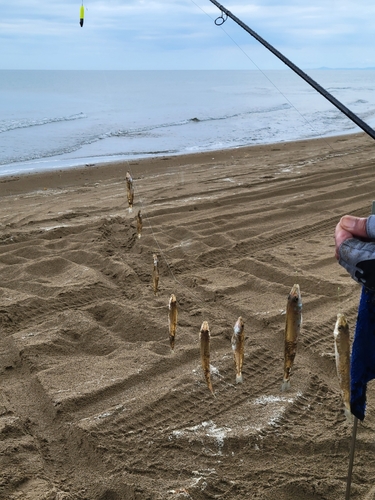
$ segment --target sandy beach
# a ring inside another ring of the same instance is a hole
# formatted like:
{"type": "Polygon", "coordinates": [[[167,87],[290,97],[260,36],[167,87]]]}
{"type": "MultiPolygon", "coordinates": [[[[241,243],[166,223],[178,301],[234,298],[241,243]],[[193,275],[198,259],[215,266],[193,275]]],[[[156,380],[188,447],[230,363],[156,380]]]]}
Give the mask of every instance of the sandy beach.
{"type": "MultiPolygon", "coordinates": [[[[347,316],[353,338],[361,289],[334,260],[334,227],[344,213],[367,217],[375,196],[375,145],[368,136],[356,135],[236,149],[195,155],[157,158],[0,179],[0,500],[163,500],[186,499],[337,500],[345,497],[352,427],[347,423],[335,367],[333,331],[338,311],[347,316]],[[295,282],[301,287],[303,319],[289,392],[280,392],[283,375],[285,314],[287,295],[295,282]],[[245,322],[245,352],[242,384],[237,384],[230,338],[239,315],[245,322]],[[203,320],[210,324],[210,363],[214,396],[207,388],[200,361],[199,331],[203,320]],[[174,351],[169,347],[168,302],[172,292],[178,299],[178,321],[174,351]],[[135,194],[133,212],[128,209],[125,177],[127,170],[132,174],[135,194]],[[154,296],[152,284],[153,253],[159,257],[159,292],[154,296]],[[140,209],[143,219],[142,237],[137,237],[136,215],[140,209]]],[[[358,427],[351,499],[375,500],[375,385],[369,383],[366,419],[358,427]]]]}

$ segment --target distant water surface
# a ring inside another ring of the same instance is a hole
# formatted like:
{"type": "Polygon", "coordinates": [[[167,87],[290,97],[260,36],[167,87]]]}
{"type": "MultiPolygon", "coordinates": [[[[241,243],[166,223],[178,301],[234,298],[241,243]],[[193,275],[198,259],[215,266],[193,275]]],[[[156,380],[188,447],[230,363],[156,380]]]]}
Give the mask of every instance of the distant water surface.
{"type": "MultiPolygon", "coordinates": [[[[0,176],[26,172],[67,168],[87,164],[164,155],[183,154],[258,144],[274,143],[302,139],[354,133],[360,130],[343,114],[289,69],[262,73],[256,70],[246,71],[18,71],[0,70],[0,176]]],[[[375,127],[375,70],[314,70],[307,73],[370,126],[375,127]]]]}

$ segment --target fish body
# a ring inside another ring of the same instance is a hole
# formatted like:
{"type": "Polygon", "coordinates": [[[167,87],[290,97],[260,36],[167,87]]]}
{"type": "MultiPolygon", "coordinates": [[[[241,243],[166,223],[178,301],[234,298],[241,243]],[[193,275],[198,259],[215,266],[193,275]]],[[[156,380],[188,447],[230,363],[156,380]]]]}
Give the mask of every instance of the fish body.
{"type": "Polygon", "coordinates": [[[211,380],[210,371],[210,333],[209,326],[207,321],[203,321],[201,327],[199,336],[200,340],[200,347],[201,361],[202,367],[207,385],[212,394],[214,393],[211,380]]]}
{"type": "Polygon", "coordinates": [[[234,358],[234,362],[236,371],[236,383],[243,383],[242,370],[244,358],[244,323],[241,316],[239,317],[234,326],[234,330],[231,341],[234,358]]]}
{"type": "Polygon", "coordinates": [[[344,314],[338,312],[334,332],[335,359],[336,363],[336,369],[342,396],[343,401],[345,408],[345,416],[350,423],[352,419],[350,405],[350,338],[349,325],[344,314]]]}
{"type": "Polygon", "coordinates": [[[133,180],[131,175],[128,171],[126,174],[126,178],[127,188],[128,190],[132,188],[132,186],[133,180]]]}
{"type": "Polygon", "coordinates": [[[153,254],[153,268],[152,272],[153,286],[154,295],[157,295],[158,292],[159,278],[158,258],[156,254],[153,254]]]}
{"type": "Polygon", "coordinates": [[[172,350],[174,350],[175,342],[175,337],[177,326],[178,313],[176,296],[172,293],[169,300],[169,313],[168,317],[169,323],[169,334],[170,346],[172,350]]]}
{"type": "Polygon", "coordinates": [[[133,180],[129,172],[126,173],[127,193],[127,197],[129,209],[129,212],[133,212],[132,211],[134,200],[134,195],[133,180]]]}
{"type": "Polygon", "coordinates": [[[142,220],[141,210],[139,210],[137,216],[137,234],[138,238],[141,238],[142,228],[143,223],[142,220]]]}
{"type": "Polygon", "coordinates": [[[290,381],[291,371],[295,358],[297,346],[297,342],[302,322],[302,302],[299,284],[294,284],[288,296],[286,312],[286,320],[284,340],[284,371],[283,382],[281,388],[282,391],[287,391],[290,387],[290,381]]]}
{"type": "Polygon", "coordinates": [[[129,208],[129,212],[132,212],[134,200],[134,190],[132,187],[127,193],[128,204],[129,208]]]}

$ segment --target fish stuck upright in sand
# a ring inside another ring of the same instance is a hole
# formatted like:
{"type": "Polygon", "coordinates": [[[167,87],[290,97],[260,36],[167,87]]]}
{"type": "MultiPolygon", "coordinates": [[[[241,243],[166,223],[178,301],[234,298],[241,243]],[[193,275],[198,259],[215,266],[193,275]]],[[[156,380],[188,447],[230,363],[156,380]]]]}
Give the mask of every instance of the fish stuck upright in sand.
{"type": "Polygon", "coordinates": [[[134,195],[133,180],[129,172],[127,172],[126,175],[127,191],[127,195],[129,210],[130,214],[132,212],[134,199],[134,195]]]}
{"type": "Polygon", "coordinates": [[[244,358],[244,323],[241,316],[239,317],[236,322],[234,326],[234,330],[231,341],[234,358],[234,362],[236,371],[236,384],[243,383],[242,370],[244,358]]]}
{"type": "Polygon", "coordinates": [[[207,321],[203,321],[201,327],[199,336],[200,344],[201,362],[206,382],[208,387],[212,394],[214,393],[211,380],[210,371],[210,333],[209,326],[207,321]]]}
{"type": "Polygon", "coordinates": [[[138,238],[141,238],[142,228],[143,223],[142,220],[141,210],[139,210],[137,216],[137,234],[138,238]]]}
{"type": "Polygon", "coordinates": [[[285,339],[284,366],[284,373],[283,382],[281,388],[282,391],[287,391],[290,387],[290,382],[291,370],[295,359],[297,344],[297,340],[299,335],[302,322],[302,302],[299,284],[294,284],[288,296],[286,312],[285,339]]]}
{"type": "Polygon", "coordinates": [[[169,301],[169,313],[168,317],[169,327],[169,334],[170,346],[172,351],[174,350],[175,342],[175,337],[177,326],[178,313],[177,306],[177,300],[175,295],[171,294],[169,301]]]}
{"type": "Polygon", "coordinates": [[[158,262],[158,258],[156,254],[153,254],[153,268],[152,273],[153,287],[154,295],[157,295],[158,291],[159,281],[159,273],[158,262]]]}
{"type": "Polygon", "coordinates": [[[335,352],[336,368],[343,401],[345,408],[344,412],[348,422],[352,422],[352,416],[350,406],[350,338],[349,325],[344,314],[338,312],[334,332],[334,340],[335,352]]]}

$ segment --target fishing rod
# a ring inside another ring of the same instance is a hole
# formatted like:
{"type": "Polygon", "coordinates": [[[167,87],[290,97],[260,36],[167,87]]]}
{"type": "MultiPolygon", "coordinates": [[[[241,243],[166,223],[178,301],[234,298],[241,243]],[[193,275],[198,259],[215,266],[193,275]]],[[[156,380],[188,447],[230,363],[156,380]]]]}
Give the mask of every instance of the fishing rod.
{"type": "Polygon", "coordinates": [[[221,10],[222,15],[214,21],[216,25],[222,25],[226,20],[229,17],[258,41],[303,79],[329,101],[358,126],[371,137],[375,140],[375,131],[366,123],[339,101],[331,94],[282,54],[275,48],[244,23],[218,2],[214,0],[209,1],[221,10]],[[228,17],[224,18],[223,13],[228,17]]]}
{"type": "MultiPolygon", "coordinates": [[[[355,114],[339,101],[320,85],[276,49],[223,6],[215,0],[209,1],[221,10],[221,15],[215,21],[215,25],[222,25],[229,17],[258,41],[278,58],[337,108],[372,138],[375,139],[375,131],[355,114]]],[[[373,325],[373,311],[371,306],[375,301],[375,291],[367,292],[363,286],[360,305],[365,304],[359,308],[356,330],[356,337],[359,330],[368,330],[369,325],[373,325]],[[371,293],[371,300],[365,297],[366,293],[371,293]]],[[[354,414],[354,420],[352,434],[352,439],[350,449],[350,457],[348,471],[345,500],[350,500],[352,474],[358,421],[358,417],[354,414]]],[[[375,201],[373,205],[372,213],[375,214],[375,201]]]]}

